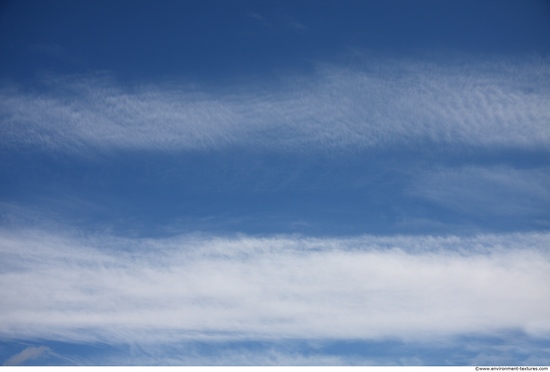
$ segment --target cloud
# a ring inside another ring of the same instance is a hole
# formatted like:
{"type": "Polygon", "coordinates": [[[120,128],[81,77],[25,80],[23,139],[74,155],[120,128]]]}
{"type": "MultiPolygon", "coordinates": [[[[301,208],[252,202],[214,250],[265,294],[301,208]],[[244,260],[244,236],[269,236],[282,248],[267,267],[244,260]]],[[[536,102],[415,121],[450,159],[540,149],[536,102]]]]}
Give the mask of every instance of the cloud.
{"type": "Polygon", "coordinates": [[[0,91],[0,114],[2,121],[0,146],[5,147],[28,145],[58,151],[86,152],[119,149],[136,149],[160,151],[217,149],[238,147],[297,151],[327,149],[362,148],[425,143],[453,145],[533,147],[547,147],[550,143],[550,132],[547,124],[550,120],[549,70],[545,61],[533,61],[529,63],[466,63],[462,66],[413,62],[371,61],[362,68],[321,67],[311,76],[287,76],[277,83],[246,82],[207,89],[188,85],[123,85],[106,76],[68,77],[47,80],[35,89],[7,86],[0,91]]]}
{"type": "MultiPolygon", "coordinates": [[[[208,343],[208,351],[197,347],[197,344],[189,343],[173,346],[162,345],[158,347],[135,348],[135,351],[109,355],[103,355],[83,364],[92,365],[185,365],[198,366],[202,365],[217,366],[296,366],[319,365],[341,365],[350,364],[350,361],[338,356],[318,354],[308,355],[292,348],[298,346],[292,342],[285,344],[284,342],[264,345],[258,345],[252,350],[248,347],[242,345],[235,347],[229,347],[213,343],[208,343]]],[[[362,359],[360,365],[375,365],[373,361],[362,359]]]]}
{"type": "Polygon", "coordinates": [[[39,347],[28,347],[19,353],[11,357],[4,362],[4,366],[11,366],[20,365],[29,360],[36,359],[49,352],[49,348],[45,346],[41,346],[39,347]]]}
{"type": "Polygon", "coordinates": [[[456,168],[444,168],[421,172],[416,177],[409,191],[411,195],[423,198],[457,211],[479,215],[502,216],[546,215],[550,207],[550,170],[546,167],[530,169],[517,169],[502,166],[494,167],[465,166],[456,168]]]}
{"type": "Polygon", "coordinates": [[[430,340],[473,333],[489,335],[508,330],[518,330],[537,337],[550,337],[549,305],[550,259],[547,248],[550,242],[550,233],[530,233],[465,237],[405,236],[385,237],[363,236],[348,238],[323,239],[291,236],[271,236],[261,238],[187,235],[163,239],[133,239],[103,236],[72,236],[29,230],[3,232],[1,239],[0,280],[0,338],[5,339],[45,339],[75,342],[166,343],[185,340],[298,339],[430,340]]]}

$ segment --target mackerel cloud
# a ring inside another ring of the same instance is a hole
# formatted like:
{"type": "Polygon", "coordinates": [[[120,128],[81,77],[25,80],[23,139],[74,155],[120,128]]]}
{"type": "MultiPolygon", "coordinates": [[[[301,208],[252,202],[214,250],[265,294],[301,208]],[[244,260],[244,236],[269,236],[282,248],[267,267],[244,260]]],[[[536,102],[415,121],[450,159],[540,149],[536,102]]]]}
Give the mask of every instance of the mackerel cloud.
{"type": "Polygon", "coordinates": [[[487,146],[546,147],[550,144],[550,69],[544,60],[525,64],[497,63],[441,65],[415,63],[371,63],[363,68],[322,67],[308,76],[284,77],[277,82],[248,82],[201,89],[199,85],[162,84],[158,85],[120,84],[114,78],[94,76],[48,78],[33,88],[9,85],[0,90],[1,146],[8,147],[27,145],[57,151],[106,151],[114,149],[173,150],[203,150],[238,147],[269,148],[281,150],[382,146],[423,142],[487,146]]]}

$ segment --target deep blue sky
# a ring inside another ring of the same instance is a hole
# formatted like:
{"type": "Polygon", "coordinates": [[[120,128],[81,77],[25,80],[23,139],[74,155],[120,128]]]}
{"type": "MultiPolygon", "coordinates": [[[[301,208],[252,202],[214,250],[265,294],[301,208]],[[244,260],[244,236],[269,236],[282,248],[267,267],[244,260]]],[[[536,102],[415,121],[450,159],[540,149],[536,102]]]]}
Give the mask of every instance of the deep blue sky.
{"type": "Polygon", "coordinates": [[[519,54],[547,54],[550,50],[550,4],[544,1],[347,1],[210,1],[116,1],[4,1],[1,10],[0,37],[2,48],[2,77],[30,78],[42,73],[81,73],[106,69],[125,79],[154,79],[172,76],[194,80],[271,75],[312,69],[319,62],[348,57],[357,48],[398,57],[438,50],[513,56],[519,54]]]}
{"type": "Polygon", "coordinates": [[[3,1],[0,6],[0,294],[0,360],[5,364],[206,364],[549,365],[550,262],[550,2],[539,1],[3,1]]]}

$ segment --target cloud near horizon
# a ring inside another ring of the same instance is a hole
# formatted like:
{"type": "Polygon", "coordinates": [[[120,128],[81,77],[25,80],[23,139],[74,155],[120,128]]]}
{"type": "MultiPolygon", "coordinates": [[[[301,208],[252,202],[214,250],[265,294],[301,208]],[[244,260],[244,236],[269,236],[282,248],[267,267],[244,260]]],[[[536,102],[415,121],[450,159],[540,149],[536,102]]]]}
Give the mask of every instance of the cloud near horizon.
{"type": "Polygon", "coordinates": [[[545,60],[536,60],[529,63],[519,64],[501,62],[471,63],[449,65],[408,62],[379,61],[367,63],[365,68],[347,68],[325,65],[309,76],[288,76],[276,83],[260,82],[205,89],[190,85],[165,84],[155,85],[124,85],[107,76],[77,76],[45,79],[41,84],[48,89],[6,85],[0,92],[0,115],[3,119],[1,147],[29,145],[48,150],[81,153],[122,149],[166,151],[218,149],[240,147],[291,151],[375,147],[431,142],[437,144],[463,144],[477,146],[509,146],[523,148],[543,148],[550,145],[550,92],[541,81],[550,81],[550,71],[545,60]]]}
{"type": "Polygon", "coordinates": [[[550,338],[550,318],[547,310],[550,305],[550,257],[547,250],[550,240],[549,233],[525,233],[463,237],[414,236],[329,238],[313,238],[293,236],[270,236],[261,238],[188,235],[162,239],[134,239],[109,236],[74,236],[34,230],[2,232],[0,270],[0,338],[5,339],[48,339],[68,342],[163,343],[186,340],[291,339],[391,339],[427,341],[469,334],[489,335],[514,329],[536,337],[550,338]]]}
{"type": "Polygon", "coordinates": [[[30,360],[36,359],[46,354],[51,350],[45,346],[40,346],[38,347],[28,347],[19,353],[11,357],[4,362],[4,366],[15,366],[20,365],[30,360]]]}

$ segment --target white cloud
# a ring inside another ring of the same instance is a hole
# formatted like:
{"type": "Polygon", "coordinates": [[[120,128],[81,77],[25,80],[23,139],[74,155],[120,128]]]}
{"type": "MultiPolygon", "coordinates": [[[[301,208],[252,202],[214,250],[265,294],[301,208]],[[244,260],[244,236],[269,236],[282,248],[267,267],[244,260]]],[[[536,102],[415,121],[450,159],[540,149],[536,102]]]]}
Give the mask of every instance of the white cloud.
{"type": "Polygon", "coordinates": [[[4,366],[11,366],[20,365],[29,360],[35,359],[40,357],[46,353],[47,353],[51,350],[45,346],[41,346],[39,347],[28,347],[19,353],[11,357],[4,362],[4,366]]]}
{"type": "Polygon", "coordinates": [[[111,237],[72,237],[36,231],[26,230],[2,234],[0,241],[0,336],[4,339],[43,338],[67,341],[94,341],[151,343],[184,340],[319,338],[430,340],[469,333],[488,334],[514,329],[539,337],[550,337],[550,317],[547,310],[550,305],[550,257],[548,253],[550,233],[534,233],[461,237],[406,236],[321,239],[287,236],[256,238],[244,236],[230,238],[186,235],[168,239],[131,239],[111,237]]]}
{"type": "Polygon", "coordinates": [[[380,364],[368,359],[351,358],[345,359],[339,356],[323,355],[319,354],[313,355],[304,355],[288,346],[274,345],[266,350],[252,350],[245,348],[238,348],[227,350],[219,350],[214,345],[209,353],[196,349],[193,344],[185,344],[177,347],[167,347],[163,345],[159,347],[136,348],[137,350],[127,355],[103,355],[99,358],[81,363],[87,365],[184,365],[199,366],[203,365],[216,366],[295,366],[322,365],[331,366],[351,364],[371,365],[380,364]]]}
{"type": "Polygon", "coordinates": [[[125,87],[108,78],[90,77],[50,79],[40,92],[11,87],[2,89],[0,104],[2,146],[18,146],[25,143],[51,149],[76,151],[122,149],[175,150],[235,147],[272,148],[279,150],[293,150],[382,146],[430,141],[434,143],[526,147],[550,145],[550,93],[548,89],[549,70],[545,61],[526,63],[469,63],[461,67],[385,61],[375,61],[360,69],[324,67],[311,76],[289,76],[281,83],[246,83],[208,90],[186,85],[175,89],[173,84],[125,87]]]}
{"type": "Polygon", "coordinates": [[[429,172],[419,172],[409,191],[412,195],[418,196],[455,210],[479,215],[518,216],[537,214],[546,214],[550,207],[550,169],[546,168],[522,169],[516,169],[508,167],[481,167],[469,166],[467,167],[437,169],[429,172]]]}

